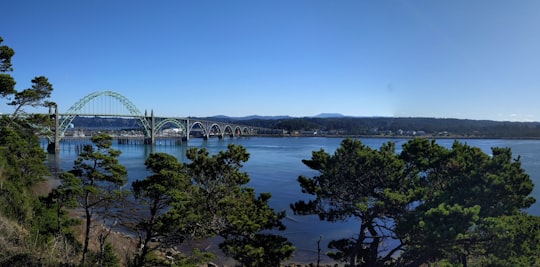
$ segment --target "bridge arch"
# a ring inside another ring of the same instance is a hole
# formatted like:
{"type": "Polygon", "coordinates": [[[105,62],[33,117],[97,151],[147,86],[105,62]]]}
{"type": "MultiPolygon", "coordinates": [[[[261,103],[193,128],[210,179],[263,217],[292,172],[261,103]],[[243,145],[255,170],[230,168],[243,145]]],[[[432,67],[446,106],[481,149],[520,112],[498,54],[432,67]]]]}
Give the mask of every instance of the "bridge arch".
{"type": "Polygon", "coordinates": [[[222,136],[228,133],[229,133],[232,137],[244,135],[248,135],[248,133],[249,131],[247,127],[242,128],[241,126],[237,125],[225,125],[223,128],[222,136]]]}
{"type": "Polygon", "coordinates": [[[161,120],[155,124],[155,128],[154,132],[158,132],[167,124],[172,124],[180,128],[187,134],[189,134],[189,132],[187,130],[185,125],[180,121],[176,119],[172,118],[167,118],[162,120],[161,120]]]}
{"type": "Polygon", "coordinates": [[[230,135],[234,136],[235,134],[233,126],[226,124],[223,128],[222,135],[223,137],[226,133],[230,133],[230,135]]]}
{"type": "Polygon", "coordinates": [[[201,129],[201,133],[203,137],[209,138],[213,132],[212,133],[213,129],[217,129],[216,130],[215,134],[220,135],[218,136],[223,137],[226,126],[219,123],[206,121],[198,120],[194,121],[191,121],[188,126],[189,130],[187,133],[188,137],[191,132],[192,132],[194,127],[197,126],[201,129]]]}
{"type": "Polygon", "coordinates": [[[199,126],[201,130],[201,134],[206,137],[208,136],[209,129],[206,129],[206,127],[204,123],[200,121],[195,121],[191,123],[190,122],[189,128],[187,132],[187,134],[188,138],[190,134],[195,126],[199,126]]]}
{"type": "Polygon", "coordinates": [[[97,98],[102,96],[114,98],[119,102],[129,111],[130,115],[137,118],[145,133],[145,137],[149,138],[152,134],[152,130],[150,125],[146,118],[130,100],[124,96],[116,92],[112,91],[97,91],[99,92],[94,92],[82,98],[68,109],[63,118],[60,119],[59,123],[59,127],[60,139],[64,136],[65,132],[74,119],[81,110],[89,103],[93,101],[97,98]]]}
{"type": "Polygon", "coordinates": [[[209,129],[208,136],[207,136],[208,138],[211,133],[212,133],[212,129],[217,129],[217,133],[215,133],[221,136],[223,136],[223,130],[220,126],[220,125],[216,123],[212,123],[208,129],[209,129]]]}
{"type": "Polygon", "coordinates": [[[246,136],[254,134],[253,129],[248,126],[237,125],[231,124],[224,124],[216,122],[212,122],[201,120],[197,120],[188,122],[186,134],[189,138],[189,134],[193,132],[193,128],[197,126],[201,129],[201,133],[203,137],[209,138],[212,132],[212,129],[216,129],[216,134],[222,137],[227,133],[231,133],[233,137],[236,136],[246,136]]]}

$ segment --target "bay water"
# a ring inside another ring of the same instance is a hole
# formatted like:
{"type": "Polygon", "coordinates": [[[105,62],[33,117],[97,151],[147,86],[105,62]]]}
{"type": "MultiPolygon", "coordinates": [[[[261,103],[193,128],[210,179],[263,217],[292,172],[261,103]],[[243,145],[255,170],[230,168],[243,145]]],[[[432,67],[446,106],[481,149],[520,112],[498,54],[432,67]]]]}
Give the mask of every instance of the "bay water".
{"type": "MultiPolygon", "coordinates": [[[[287,216],[284,221],[287,229],[280,233],[287,238],[298,248],[292,261],[307,262],[315,262],[317,258],[317,242],[320,241],[322,263],[330,260],[323,254],[328,251],[327,246],[329,240],[352,237],[358,233],[359,222],[353,219],[346,222],[329,223],[319,221],[318,216],[295,216],[288,205],[299,200],[310,200],[312,196],[302,193],[296,178],[300,175],[311,177],[318,174],[304,165],[301,161],[305,159],[310,159],[313,151],[323,149],[331,155],[339,146],[343,138],[311,137],[241,137],[237,138],[211,139],[207,140],[199,139],[192,139],[181,144],[174,144],[164,141],[159,141],[154,146],[138,144],[114,144],[115,149],[121,150],[120,163],[127,168],[129,182],[144,178],[150,174],[146,169],[144,163],[149,154],[153,152],[161,152],[173,155],[183,162],[187,162],[186,155],[187,148],[206,148],[212,155],[227,149],[227,145],[231,143],[245,147],[250,155],[250,159],[245,164],[243,170],[248,173],[251,179],[248,186],[253,187],[257,193],[269,192],[273,195],[269,202],[270,206],[277,211],[286,211],[287,216]]],[[[540,140],[465,139],[457,140],[479,148],[490,155],[492,147],[511,147],[515,159],[519,156],[523,167],[536,185],[532,195],[540,200],[540,140]]],[[[56,172],[67,171],[71,169],[77,156],[77,143],[71,142],[62,143],[59,155],[49,155],[48,162],[50,168],[56,172]]],[[[373,148],[378,148],[384,143],[390,141],[395,142],[398,153],[406,139],[362,138],[363,143],[373,148]]],[[[540,215],[540,203],[537,202],[527,211],[534,215],[540,215]]],[[[436,143],[450,148],[454,140],[448,139],[438,139],[436,143]]]]}

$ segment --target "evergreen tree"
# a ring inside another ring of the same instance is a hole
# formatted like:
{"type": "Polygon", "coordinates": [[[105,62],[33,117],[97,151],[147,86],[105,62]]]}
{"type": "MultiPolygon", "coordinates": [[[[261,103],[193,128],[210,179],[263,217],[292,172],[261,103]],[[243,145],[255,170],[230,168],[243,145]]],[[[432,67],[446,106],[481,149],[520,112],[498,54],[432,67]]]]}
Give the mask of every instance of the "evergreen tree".
{"type": "Polygon", "coordinates": [[[173,220],[167,220],[167,212],[170,212],[170,206],[173,201],[181,201],[187,199],[186,194],[191,183],[186,174],[185,167],[174,157],[170,155],[162,153],[154,153],[149,156],[145,163],[146,167],[153,173],[151,175],[142,180],[137,180],[132,183],[132,191],[137,202],[135,210],[129,212],[129,219],[134,221],[133,229],[139,233],[139,238],[138,247],[141,248],[135,259],[135,266],[146,266],[148,255],[154,251],[161,248],[166,248],[173,245],[178,245],[183,242],[184,236],[178,234],[183,224],[182,217],[178,217],[173,220]],[[160,242],[150,242],[153,240],[160,240],[160,242]]]}
{"type": "Polygon", "coordinates": [[[38,76],[40,77],[35,77],[32,81],[32,87],[16,93],[14,95],[14,100],[8,104],[16,107],[12,115],[12,118],[17,118],[17,117],[24,106],[30,106],[34,107],[41,106],[48,106],[50,102],[44,101],[44,100],[50,97],[53,90],[52,84],[50,84],[47,78],[43,76],[38,76]]]}
{"type": "Polygon", "coordinates": [[[40,197],[35,206],[35,213],[36,217],[33,224],[34,232],[39,233],[40,239],[45,241],[49,248],[49,255],[54,255],[56,260],[61,261],[66,264],[75,264],[74,259],[80,251],[80,244],[77,239],[75,231],[73,227],[80,224],[81,220],[71,215],[68,209],[72,209],[78,207],[78,198],[82,192],[82,188],[79,179],[72,174],[67,172],[60,175],[61,184],[55,188],[45,197],[40,197]]]}
{"type": "MultiPolygon", "coordinates": [[[[12,94],[16,93],[15,86],[16,83],[12,76],[5,73],[8,72],[13,71],[11,60],[15,53],[13,49],[5,45],[1,45],[0,48],[0,96],[5,97],[12,94]]],[[[0,44],[3,42],[3,38],[0,36],[0,44]]]]}
{"type": "Polygon", "coordinates": [[[338,260],[348,259],[350,266],[417,266],[435,264],[458,266],[537,266],[539,262],[540,227],[538,217],[527,215],[524,210],[536,201],[530,196],[533,186],[530,178],[521,167],[519,158],[513,159],[509,148],[492,148],[492,155],[487,155],[478,148],[455,142],[451,149],[444,148],[433,141],[422,139],[414,139],[404,144],[401,154],[395,154],[393,143],[384,144],[379,150],[371,149],[354,140],[346,139],[332,156],[323,150],[313,152],[312,159],[302,161],[310,168],[319,171],[319,175],[309,178],[299,176],[299,181],[303,192],[316,196],[313,200],[296,202],[291,206],[297,214],[318,214],[321,220],[334,221],[356,218],[361,222],[357,237],[332,241],[328,246],[339,250],[331,255],[338,260]]]}
{"type": "Polygon", "coordinates": [[[113,245],[111,243],[107,242],[103,245],[103,252],[101,253],[97,253],[93,252],[89,254],[88,259],[89,257],[89,262],[91,262],[96,263],[91,266],[106,267],[120,267],[120,261],[116,254],[115,254],[113,245]]]}
{"type": "MultiPolygon", "coordinates": [[[[9,238],[6,246],[13,246],[15,253],[0,251],[0,266],[42,266],[39,251],[43,249],[41,241],[47,239],[49,232],[43,232],[51,217],[49,210],[31,193],[30,188],[50,173],[45,165],[46,154],[41,147],[39,139],[36,135],[34,126],[37,122],[41,123],[46,122],[43,116],[30,116],[20,117],[16,116],[26,106],[35,106],[46,102],[52,91],[52,86],[44,76],[36,77],[33,81],[33,87],[19,92],[15,89],[16,81],[7,73],[13,71],[11,59],[15,53],[10,47],[4,45],[0,47],[0,97],[13,99],[17,103],[14,116],[1,116],[0,122],[0,217],[3,221],[7,218],[15,220],[20,227],[18,242],[12,242],[9,238]],[[29,235],[32,235],[32,246],[25,242],[29,242],[29,235]],[[23,101],[29,98],[33,101],[23,101]]],[[[4,235],[6,228],[0,226],[4,235]]],[[[4,221],[5,225],[9,225],[9,222],[4,221]]],[[[0,44],[4,40],[0,38],[0,44]]]]}
{"type": "Polygon", "coordinates": [[[118,188],[127,182],[127,171],[118,161],[121,152],[112,148],[112,137],[106,134],[98,134],[91,138],[93,145],[85,145],[74,163],[73,169],[69,172],[81,180],[82,192],[79,205],[83,208],[85,216],[85,230],[81,265],[84,267],[88,250],[92,224],[94,221],[94,215],[107,208],[108,204],[117,201],[119,195],[118,188]]]}
{"type": "Polygon", "coordinates": [[[192,236],[201,237],[221,236],[225,240],[220,245],[221,250],[245,266],[279,266],[279,262],[290,257],[295,249],[290,242],[281,236],[262,231],[271,229],[284,230],[285,228],[281,221],[285,217],[285,212],[276,212],[268,206],[269,193],[264,193],[257,196],[254,190],[245,185],[250,181],[247,173],[240,171],[244,163],[250,158],[244,147],[230,144],[227,150],[211,156],[206,149],[199,149],[193,148],[188,150],[187,157],[191,162],[187,166],[187,173],[193,184],[188,201],[174,202],[173,209],[177,211],[177,216],[188,215],[183,219],[188,222],[184,231],[192,236]]]}
{"type": "MultiPolygon", "coordinates": [[[[32,215],[32,196],[29,195],[28,190],[35,182],[43,180],[44,176],[49,174],[44,162],[46,158],[46,154],[40,146],[39,139],[35,134],[33,129],[29,123],[28,119],[21,119],[14,121],[12,117],[2,116],[0,120],[0,186],[0,201],[2,213],[24,225],[30,222],[32,215]]],[[[16,82],[11,75],[6,72],[14,71],[10,60],[15,53],[13,49],[4,45],[0,45],[0,97],[8,97],[18,93],[15,87],[16,82]]],[[[44,101],[50,94],[48,95],[42,95],[42,98],[33,98],[37,101],[44,101]]],[[[52,85],[48,84],[50,93],[52,90],[52,85]]],[[[21,108],[27,103],[21,103],[20,108],[21,108]]],[[[0,44],[4,41],[0,36],[0,44]]]]}
{"type": "Polygon", "coordinates": [[[290,205],[294,212],[302,215],[317,214],[321,220],[332,222],[348,220],[352,218],[360,221],[359,230],[356,236],[339,240],[332,240],[328,247],[339,251],[328,255],[339,261],[348,261],[350,266],[356,266],[360,263],[364,266],[379,266],[393,261],[402,246],[399,242],[392,247],[388,247],[392,239],[397,240],[397,236],[392,230],[392,224],[407,211],[410,183],[402,174],[404,163],[395,156],[395,145],[391,143],[383,144],[379,150],[372,149],[364,145],[359,140],[345,139],[332,156],[323,150],[314,151],[311,160],[303,160],[303,163],[319,173],[311,179],[301,175],[298,179],[303,192],[315,196],[315,200],[299,201],[290,205]]]}
{"type": "Polygon", "coordinates": [[[494,242],[497,240],[516,239],[525,234],[517,223],[526,222],[530,227],[526,228],[528,238],[526,243],[536,248],[539,241],[538,220],[525,214],[524,210],[532,205],[535,200],[530,195],[534,186],[530,178],[521,167],[519,158],[513,160],[511,150],[507,148],[493,148],[491,157],[478,149],[455,141],[451,149],[442,148],[433,141],[415,139],[404,145],[400,157],[407,162],[408,173],[418,179],[417,195],[415,201],[416,206],[415,211],[401,218],[397,225],[400,235],[407,245],[407,249],[403,256],[404,261],[413,266],[442,260],[455,264],[466,266],[481,259],[485,261],[485,254],[492,260],[505,258],[508,263],[523,257],[539,257],[538,251],[524,250],[515,242],[494,242]],[[506,229],[502,238],[499,229],[506,229]]]}

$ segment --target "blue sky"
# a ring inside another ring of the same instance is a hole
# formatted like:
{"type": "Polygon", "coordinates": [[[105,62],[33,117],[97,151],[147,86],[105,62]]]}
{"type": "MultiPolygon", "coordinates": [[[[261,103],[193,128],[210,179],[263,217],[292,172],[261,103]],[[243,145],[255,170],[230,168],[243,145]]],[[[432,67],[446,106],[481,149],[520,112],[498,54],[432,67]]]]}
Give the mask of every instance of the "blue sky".
{"type": "MultiPolygon", "coordinates": [[[[522,121],[540,121],[540,28],[540,1],[532,0],[508,1],[475,1],[461,0],[435,1],[379,0],[375,1],[283,0],[268,1],[204,0],[193,1],[167,0],[153,1],[125,0],[49,1],[3,0],[0,33],[5,43],[16,51],[13,62],[18,91],[29,87],[32,77],[45,75],[54,86],[52,101],[58,102],[61,113],[87,94],[97,91],[112,90],[126,96],[141,110],[152,110],[160,116],[271,115],[311,116],[321,113],[339,113],[352,116],[373,116],[459,118],[522,121]]],[[[12,107],[0,105],[0,112],[10,112],[12,107]]]]}

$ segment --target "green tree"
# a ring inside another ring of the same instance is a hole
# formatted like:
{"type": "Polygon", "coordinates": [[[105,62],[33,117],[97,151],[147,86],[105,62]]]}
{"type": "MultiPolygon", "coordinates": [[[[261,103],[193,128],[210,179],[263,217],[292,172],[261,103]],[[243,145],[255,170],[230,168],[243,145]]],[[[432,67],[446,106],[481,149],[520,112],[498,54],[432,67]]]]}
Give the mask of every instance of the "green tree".
{"type": "Polygon", "coordinates": [[[333,155],[327,154],[324,150],[313,152],[312,159],[302,161],[310,168],[320,172],[314,178],[298,177],[302,191],[315,196],[314,200],[294,202],[292,209],[298,214],[318,214],[321,220],[336,221],[353,217],[360,220],[360,230],[355,238],[331,241],[329,247],[339,250],[330,255],[339,260],[349,259],[349,266],[380,266],[385,265],[408,266],[420,266],[424,264],[436,264],[456,266],[538,266],[540,237],[539,218],[525,214],[524,210],[532,205],[535,199],[530,196],[533,186],[531,179],[521,167],[519,158],[513,159],[509,148],[493,148],[490,156],[481,150],[456,141],[449,150],[432,141],[424,139],[414,139],[404,144],[401,154],[395,154],[393,143],[384,144],[378,151],[362,145],[360,141],[345,139],[333,155]],[[385,243],[386,251],[381,251],[381,245],[385,243]],[[387,246],[394,243],[394,247],[387,246]]]}
{"type": "Polygon", "coordinates": [[[33,224],[33,228],[43,243],[43,240],[50,249],[49,255],[56,255],[55,260],[62,261],[67,264],[74,264],[74,258],[80,251],[80,243],[77,241],[75,231],[72,227],[80,224],[81,220],[71,215],[68,210],[78,207],[78,198],[82,192],[82,188],[79,179],[72,174],[67,172],[60,175],[60,179],[62,182],[58,187],[53,189],[47,196],[39,197],[39,201],[34,206],[35,218],[33,224]]]}
{"type": "Polygon", "coordinates": [[[498,266],[502,267],[521,266],[540,266],[540,217],[522,213],[514,215],[486,218],[480,225],[475,237],[478,240],[487,240],[482,248],[477,250],[472,261],[476,262],[478,266],[498,266]]]}
{"type": "MultiPolygon", "coordinates": [[[[12,94],[16,93],[15,86],[16,82],[11,75],[4,73],[6,72],[13,71],[12,65],[11,63],[11,59],[15,53],[13,49],[5,45],[1,45],[0,48],[0,96],[5,97],[12,94]]],[[[0,44],[3,42],[3,38],[0,36],[0,44]]]]}
{"type": "Polygon", "coordinates": [[[15,127],[0,127],[0,183],[2,186],[0,188],[0,208],[5,216],[16,220],[21,224],[27,224],[31,222],[32,216],[32,196],[28,189],[37,182],[43,180],[43,177],[50,173],[44,163],[46,159],[46,154],[40,146],[38,137],[29,129],[17,126],[15,127]]]}
{"type": "Polygon", "coordinates": [[[106,134],[98,134],[91,137],[93,145],[85,145],[74,163],[73,169],[69,172],[81,180],[82,190],[80,205],[84,210],[85,216],[85,230],[81,265],[84,267],[88,250],[92,224],[94,219],[94,215],[99,212],[101,208],[112,202],[117,201],[119,194],[118,187],[127,183],[127,171],[118,161],[121,152],[112,148],[112,137],[106,134]]]}
{"type": "Polygon", "coordinates": [[[276,212],[267,205],[270,198],[270,193],[264,193],[257,196],[254,190],[245,185],[250,181],[247,173],[240,171],[244,163],[250,158],[244,147],[230,144],[227,150],[211,156],[206,149],[199,149],[193,148],[188,150],[187,157],[191,162],[187,166],[187,173],[193,184],[190,194],[190,201],[173,202],[173,209],[179,212],[177,216],[185,216],[184,220],[188,222],[184,231],[192,236],[201,237],[221,236],[225,241],[219,245],[224,252],[246,266],[278,266],[279,262],[290,257],[295,249],[285,238],[269,233],[262,233],[262,231],[273,229],[281,230],[285,228],[281,221],[285,217],[285,212],[276,212]]]}
{"type": "Polygon", "coordinates": [[[104,247],[104,251],[102,262],[103,264],[100,266],[105,267],[120,267],[120,261],[114,251],[114,246],[110,243],[106,243],[104,247]]]}
{"type": "MultiPolygon", "coordinates": [[[[15,109],[11,116],[11,120],[16,119],[25,106],[29,106],[33,107],[42,106],[47,107],[55,104],[46,100],[51,96],[53,89],[52,85],[45,76],[36,76],[32,81],[32,87],[21,91],[20,92],[15,89],[16,82],[12,76],[6,73],[7,72],[13,71],[11,60],[15,53],[13,49],[2,44],[0,47],[0,96],[5,98],[13,95],[12,100],[7,104],[14,106],[15,109]]],[[[4,41],[0,36],[0,44],[4,41]]],[[[8,125],[12,122],[9,120],[8,125]]]]}
{"type": "Polygon", "coordinates": [[[60,174],[60,179],[62,182],[58,187],[53,189],[48,195],[45,201],[45,203],[49,204],[54,209],[56,217],[56,225],[55,227],[58,233],[62,233],[64,228],[67,227],[72,226],[74,223],[71,218],[66,218],[67,213],[66,209],[72,209],[78,207],[78,198],[82,193],[81,180],[76,177],[71,173],[65,172],[60,174]]]}
{"type": "Polygon", "coordinates": [[[52,84],[49,83],[48,79],[44,76],[35,77],[32,81],[32,87],[16,93],[14,95],[14,100],[8,104],[16,107],[12,115],[12,118],[16,118],[24,106],[30,106],[34,107],[41,106],[46,107],[50,104],[45,99],[49,98],[53,90],[52,84]]]}
{"type": "Polygon", "coordinates": [[[90,262],[98,263],[93,265],[91,266],[108,267],[120,267],[120,261],[117,255],[115,254],[114,247],[111,243],[107,242],[103,245],[103,253],[99,253],[91,252],[88,257],[90,262]]]}
{"type": "MultiPolygon", "coordinates": [[[[39,115],[20,118],[15,118],[7,116],[0,116],[0,211],[2,220],[9,218],[16,221],[20,228],[18,242],[8,242],[8,246],[12,247],[9,253],[0,252],[0,261],[2,266],[37,266],[41,260],[40,251],[46,249],[40,241],[47,240],[49,236],[44,229],[50,218],[50,211],[31,193],[30,189],[37,181],[42,181],[45,176],[50,174],[45,164],[46,155],[41,146],[32,124],[38,119],[43,122],[39,115]],[[29,240],[33,240],[31,246],[29,240]]],[[[15,90],[15,80],[7,72],[13,71],[11,59],[15,53],[10,47],[4,45],[0,47],[0,97],[15,101],[15,95],[19,92],[15,90]]],[[[31,105],[49,97],[53,86],[43,77],[34,80],[37,87],[28,90],[43,90],[36,84],[48,86],[48,94],[42,94],[42,98],[35,97],[33,102],[21,102],[18,108],[19,112],[25,105],[31,105]]],[[[2,227],[2,235],[6,234],[7,228],[2,227]]],[[[22,100],[22,94],[17,100],[22,100]]],[[[4,40],[0,38],[0,44],[4,40]]],[[[52,259],[50,263],[56,263],[52,259]]]]}
{"type": "MultiPolygon", "coordinates": [[[[0,72],[5,72],[14,70],[12,68],[11,59],[15,53],[13,49],[7,46],[3,45],[1,46],[0,47],[0,72]]],[[[0,45],[3,41],[3,39],[1,36],[0,39],[0,45]]]]}
{"type": "Polygon", "coordinates": [[[129,219],[134,221],[135,225],[131,227],[139,233],[139,240],[138,247],[141,248],[135,259],[135,266],[146,266],[149,253],[168,245],[178,245],[183,241],[184,237],[183,235],[178,236],[178,228],[182,226],[181,216],[171,220],[167,220],[167,212],[170,211],[170,206],[173,201],[179,201],[186,200],[186,193],[191,183],[186,174],[185,167],[174,157],[170,155],[162,153],[151,153],[145,163],[148,170],[152,171],[151,175],[142,180],[137,180],[132,183],[132,190],[137,203],[137,210],[129,212],[129,219]],[[150,242],[157,239],[162,242],[150,242]]]}
{"type": "Polygon", "coordinates": [[[403,246],[399,243],[392,248],[387,248],[393,238],[396,241],[397,237],[392,230],[392,225],[400,215],[406,212],[410,197],[408,195],[409,182],[402,173],[405,164],[395,156],[395,147],[393,143],[383,144],[379,150],[371,149],[363,144],[358,140],[348,138],[342,141],[341,145],[332,156],[323,150],[314,151],[311,160],[302,160],[311,169],[318,171],[318,175],[310,178],[301,175],[298,179],[303,192],[315,196],[312,200],[293,203],[291,207],[296,214],[304,215],[317,214],[321,220],[332,222],[347,220],[351,218],[360,220],[359,230],[356,236],[329,242],[329,248],[337,249],[338,252],[328,254],[335,259],[342,261],[349,261],[349,266],[356,266],[360,263],[364,266],[378,266],[392,261],[403,246]]]}
{"type": "MultiPolygon", "coordinates": [[[[11,117],[3,116],[0,121],[0,129],[8,127],[12,127],[16,131],[28,136],[33,135],[34,137],[29,139],[33,145],[36,139],[34,125],[50,125],[50,117],[42,115],[30,115],[23,118],[18,118],[19,113],[22,112],[25,106],[55,106],[56,104],[47,100],[50,96],[53,90],[53,86],[45,76],[35,77],[32,81],[32,87],[19,92],[15,88],[16,83],[12,76],[6,73],[12,71],[11,59],[15,53],[10,47],[3,45],[0,48],[0,96],[11,100],[8,104],[16,107],[11,117]]],[[[0,45],[3,41],[2,36],[0,38],[0,45]]]]}
{"type": "MultiPolygon", "coordinates": [[[[530,178],[521,167],[519,158],[513,160],[510,148],[493,148],[491,157],[479,149],[456,141],[450,149],[444,148],[432,141],[417,139],[404,144],[400,158],[407,162],[407,173],[418,178],[417,194],[415,201],[416,207],[414,211],[402,217],[398,224],[398,230],[408,247],[403,256],[404,261],[413,266],[444,260],[451,263],[466,266],[482,257],[489,251],[490,258],[497,259],[512,255],[523,255],[524,251],[513,243],[507,243],[504,249],[491,250],[494,245],[499,246],[505,242],[493,242],[501,238],[496,229],[510,229],[505,232],[506,238],[514,239],[519,237],[518,226],[513,224],[520,221],[528,221],[532,224],[530,236],[534,240],[528,240],[528,244],[538,243],[538,231],[534,226],[538,220],[524,220],[530,217],[522,214],[523,210],[531,206],[535,200],[530,195],[534,186],[530,178]]],[[[509,257],[507,263],[517,258],[509,257]]],[[[538,256],[536,252],[527,256],[538,256]]]]}
{"type": "Polygon", "coordinates": [[[35,135],[33,130],[30,128],[15,126],[17,127],[4,127],[0,128],[0,153],[3,154],[7,161],[6,171],[11,180],[17,182],[22,186],[28,187],[34,184],[35,182],[43,180],[43,176],[50,174],[44,163],[46,159],[46,154],[40,146],[39,138],[35,135]]]}

